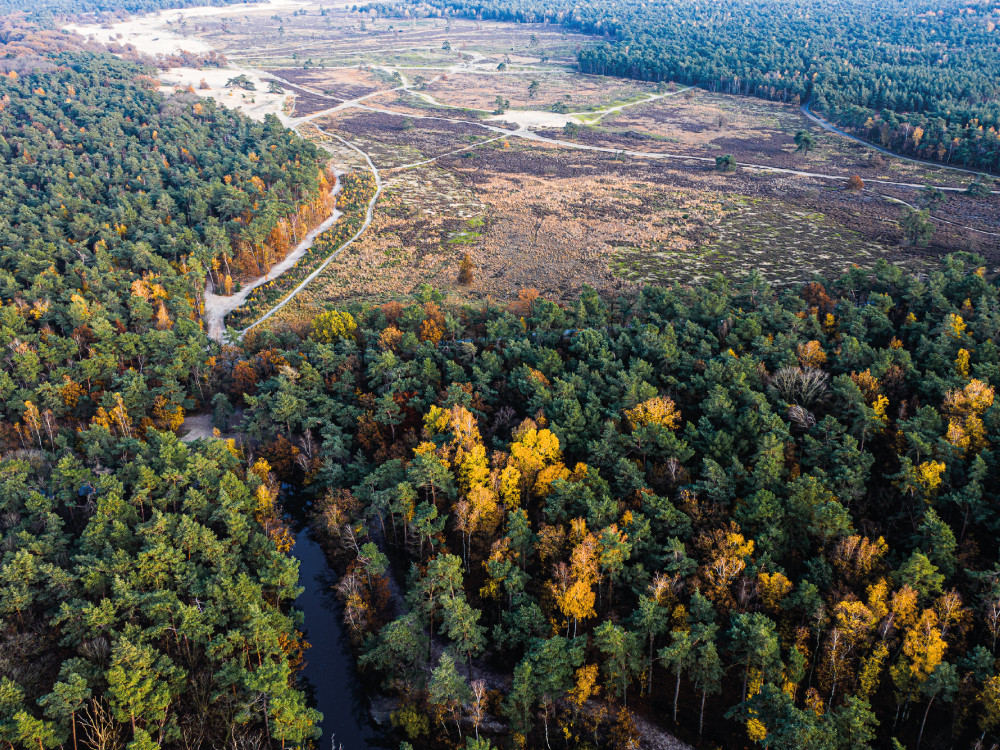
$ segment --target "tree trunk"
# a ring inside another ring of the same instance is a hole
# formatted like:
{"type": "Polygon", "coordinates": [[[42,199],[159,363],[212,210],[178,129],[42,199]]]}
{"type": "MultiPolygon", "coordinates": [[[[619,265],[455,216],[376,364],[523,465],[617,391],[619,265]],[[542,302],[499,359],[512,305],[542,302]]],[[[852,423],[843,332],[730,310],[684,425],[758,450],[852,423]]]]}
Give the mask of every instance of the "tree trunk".
{"type": "Polygon", "coordinates": [[[429,618],[429,638],[428,653],[427,662],[429,666],[432,658],[433,650],[433,639],[434,635],[433,622],[433,610],[432,608],[429,618]]]}
{"type": "Polygon", "coordinates": [[[924,730],[927,718],[931,707],[936,697],[936,693],[930,700],[924,714],[916,746],[916,750],[919,750],[921,743],[924,730]]]}
{"type": "Polygon", "coordinates": [[[748,659],[745,671],[742,689],[742,701],[746,701],[746,697],[748,678],[750,661],[748,657],[748,659]]]}
{"type": "Polygon", "coordinates": [[[832,706],[832,705],[836,689],[837,679],[837,665],[836,652],[835,649],[832,655],[833,667],[833,675],[830,695],[828,705],[828,711],[832,706]]]}
{"type": "Polygon", "coordinates": [[[701,702],[701,707],[699,721],[699,737],[702,737],[703,727],[704,710],[707,694],[707,690],[703,690],[703,696],[701,702]]]}
{"type": "Polygon", "coordinates": [[[272,743],[271,735],[269,727],[269,721],[267,705],[267,697],[265,693],[264,698],[264,716],[267,738],[269,747],[272,743]]]}
{"type": "Polygon", "coordinates": [[[681,680],[681,670],[678,668],[676,681],[675,686],[675,693],[673,707],[673,719],[675,726],[677,723],[677,710],[679,695],[679,691],[681,680]]]}
{"type": "Polygon", "coordinates": [[[648,679],[647,696],[651,696],[652,690],[652,676],[654,660],[653,654],[654,638],[653,632],[651,630],[650,634],[649,657],[649,668],[648,679]]]}

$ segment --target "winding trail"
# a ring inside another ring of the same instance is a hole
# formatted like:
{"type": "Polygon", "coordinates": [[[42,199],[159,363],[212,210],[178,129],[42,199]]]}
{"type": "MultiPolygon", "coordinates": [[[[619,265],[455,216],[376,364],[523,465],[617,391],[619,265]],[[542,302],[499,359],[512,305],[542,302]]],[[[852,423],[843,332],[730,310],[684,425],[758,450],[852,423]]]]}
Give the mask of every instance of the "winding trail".
{"type": "MultiPolygon", "coordinates": [[[[566,148],[653,160],[708,163],[715,164],[715,158],[711,157],[665,152],[649,152],[579,143],[542,135],[525,127],[514,130],[508,129],[482,122],[431,115],[399,112],[383,108],[358,104],[358,108],[387,115],[404,118],[437,120],[457,124],[463,124],[480,127],[510,138],[519,138],[566,148]]],[[[738,166],[747,170],[796,176],[840,182],[846,182],[849,178],[843,175],[779,167],[747,162],[737,162],[738,166]]],[[[921,189],[928,186],[937,188],[945,192],[964,192],[965,188],[935,185],[928,183],[912,183],[881,180],[867,180],[867,183],[911,189],[921,189]]],[[[633,106],[647,102],[643,101],[626,106],[633,106]]],[[[322,112],[309,116],[313,117],[322,116],[322,112]]]]}
{"type": "MultiPolygon", "coordinates": [[[[360,229],[329,256],[298,285],[279,302],[254,322],[239,332],[236,337],[241,341],[247,333],[282,309],[334,260],[363,234],[371,224],[374,216],[374,208],[383,189],[383,185],[379,171],[368,154],[340,136],[313,125],[323,134],[336,139],[348,147],[356,151],[365,159],[375,178],[376,189],[368,204],[364,221],[360,229]]],[[[341,214],[335,211],[336,215],[327,220],[332,225],[341,214]]]]}
{"type": "MultiPolygon", "coordinates": [[[[452,105],[439,101],[426,92],[415,90],[397,68],[382,66],[381,70],[399,75],[403,83],[396,87],[371,93],[300,118],[289,119],[296,124],[316,119],[352,107],[397,117],[416,119],[428,119],[475,126],[490,130],[504,137],[515,137],[574,149],[615,154],[644,159],[710,163],[715,164],[714,157],[658,152],[649,152],[583,144],[545,136],[533,131],[527,126],[512,130],[489,124],[489,121],[516,119],[519,113],[535,114],[529,110],[513,110],[503,115],[494,115],[485,122],[420,114],[406,114],[387,109],[363,104],[363,100],[394,92],[403,91],[441,109],[485,112],[489,110],[452,105]]],[[[599,120],[608,114],[680,94],[694,87],[690,86],[676,91],[649,95],[643,99],[593,111],[566,113],[565,118],[595,117],[599,120]]],[[[736,162],[743,169],[843,182],[849,178],[843,175],[776,167],[757,163],[736,162]]],[[[911,183],[882,180],[867,180],[871,184],[912,189],[921,189],[928,186],[935,187],[945,192],[963,192],[965,188],[933,185],[928,183],[911,183]]],[[[936,165],[884,152],[893,157],[912,162],[929,164],[976,175],[981,173],[945,165],[936,165]]],[[[825,128],[865,145],[883,151],[826,123],[825,128]]],[[[456,73],[464,67],[458,63],[442,70],[456,73]]],[[[824,121],[803,109],[806,115],[823,127],[824,121]]],[[[432,83],[440,79],[440,74],[427,82],[432,83]]],[[[556,114],[538,111],[538,114],[556,114]]]]}
{"type": "MultiPolygon", "coordinates": [[[[438,121],[478,127],[494,133],[494,137],[419,161],[390,168],[385,172],[396,172],[430,164],[441,158],[507,138],[517,138],[563,148],[614,155],[620,158],[714,164],[715,157],[688,154],[642,151],[581,143],[547,136],[534,131],[532,127],[561,127],[564,123],[592,124],[603,119],[606,115],[683,93],[692,87],[656,94],[600,109],[562,114],[537,110],[511,110],[498,116],[487,110],[444,103],[425,91],[416,91],[401,70],[441,70],[426,83],[433,83],[451,73],[504,74],[476,66],[485,56],[472,52],[472,60],[458,61],[449,66],[409,67],[379,66],[375,69],[397,76],[400,85],[345,100],[288,80],[273,73],[232,66],[236,70],[262,76],[337,104],[301,117],[278,114],[282,123],[296,131],[305,124],[310,124],[323,134],[339,141],[362,156],[375,177],[376,190],[367,208],[364,222],[360,230],[328,257],[280,301],[251,324],[235,334],[237,340],[281,310],[367,230],[374,218],[374,209],[383,188],[381,174],[368,153],[340,136],[320,128],[315,120],[349,109],[373,112],[395,117],[438,121]],[[428,114],[404,113],[371,104],[368,100],[401,91],[439,109],[481,113],[492,115],[483,121],[428,114]],[[504,128],[492,122],[517,122],[518,129],[504,128]]],[[[317,236],[332,227],[342,214],[335,210],[328,219],[310,233],[283,261],[272,268],[268,275],[254,281],[230,298],[205,292],[205,317],[210,337],[222,342],[226,335],[224,317],[242,304],[252,290],[284,273],[311,248],[317,236]]],[[[807,103],[801,106],[801,113],[817,126],[895,159],[980,176],[984,173],[954,166],[938,164],[896,154],[849,134],[811,112],[807,103]]],[[[845,183],[849,177],[842,175],[738,161],[737,166],[745,170],[845,183]]],[[[867,184],[915,190],[933,186],[943,192],[958,193],[965,190],[961,187],[870,179],[867,184]]],[[[932,215],[935,221],[989,236],[1000,235],[932,215]]],[[[519,66],[518,73],[551,72],[547,69],[519,66]]],[[[879,194],[884,200],[915,208],[901,199],[879,194]]]]}
{"type": "Polygon", "coordinates": [[[397,172],[430,164],[444,157],[465,152],[496,141],[504,140],[505,136],[501,135],[474,143],[469,144],[460,148],[443,153],[427,159],[398,166],[386,169],[385,172],[397,172]]]}
{"type": "MultiPolygon", "coordinates": [[[[984,235],[996,237],[1000,237],[1000,233],[988,231],[965,225],[946,219],[928,213],[929,218],[939,222],[984,235]]],[[[914,211],[920,210],[918,207],[894,196],[880,194],[873,191],[871,192],[889,202],[902,205],[914,211]]]]}
{"type": "Polygon", "coordinates": [[[961,167],[901,155],[890,151],[882,147],[864,140],[845,131],[812,112],[808,102],[801,105],[800,110],[805,117],[827,131],[841,136],[884,155],[907,162],[927,166],[946,169],[985,178],[990,177],[986,173],[961,167]]]}
{"type": "MultiPolygon", "coordinates": [[[[294,265],[312,246],[318,236],[332,227],[343,213],[335,208],[329,217],[308,233],[298,245],[281,261],[270,269],[268,273],[243,286],[240,291],[228,296],[210,292],[211,280],[207,280],[204,296],[204,312],[203,317],[210,337],[221,342],[225,339],[225,316],[242,305],[253,290],[278,277],[294,265]]],[[[333,193],[339,192],[339,179],[333,193]]]]}

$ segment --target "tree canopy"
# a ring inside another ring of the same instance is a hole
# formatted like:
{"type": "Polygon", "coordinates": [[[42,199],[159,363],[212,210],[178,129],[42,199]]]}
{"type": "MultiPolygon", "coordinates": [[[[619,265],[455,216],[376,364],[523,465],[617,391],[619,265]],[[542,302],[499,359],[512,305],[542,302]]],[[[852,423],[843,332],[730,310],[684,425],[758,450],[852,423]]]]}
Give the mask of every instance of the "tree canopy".
{"type": "Polygon", "coordinates": [[[682,736],[733,746],[884,747],[893,735],[911,746],[942,747],[992,727],[997,597],[996,451],[1000,294],[977,257],[961,254],[922,280],[882,263],[874,272],[856,268],[838,281],[776,291],[754,273],[742,280],[715,279],[697,288],[645,288],[638,296],[604,301],[591,291],[566,306],[527,294],[513,303],[445,312],[434,302],[351,308],[358,330],[351,339],[301,339],[291,332],[263,332],[212,375],[238,399],[237,368],[250,367],[256,395],[249,399],[243,427],[265,442],[275,471],[314,496],[317,523],[341,562],[345,618],[370,680],[403,698],[399,724],[414,730],[409,741],[436,747],[459,741],[485,709],[533,747],[549,736],[635,737],[630,710],[651,711],[682,736]],[[477,679],[510,681],[503,704],[478,704],[472,689],[477,679]],[[400,598],[393,598],[389,568],[407,582],[400,598]],[[426,727],[403,716],[439,716],[426,727]],[[278,351],[292,370],[270,368],[278,351]]]}
{"type": "Polygon", "coordinates": [[[308,707],[297,682],[304,646],[292,600],[298,595],[296,562],[288,556],[293,540],[276,504],[279,489],[268,465],[224,441],[184,446],[174,434],[188,410],[211,398],[212,351],[199,316],[208,271],[235,254],[246,226],[262,216],[273,222],[316,199],[324,180],[317,150],[272,120],[260,124],[187,94],[164,98],[146,69],[106,55],[75,52],[5,58],[0,93],[0,422],[0,743],[7,747],[148,747],[300,746],[315,736],[316,712],[308,707]]]}

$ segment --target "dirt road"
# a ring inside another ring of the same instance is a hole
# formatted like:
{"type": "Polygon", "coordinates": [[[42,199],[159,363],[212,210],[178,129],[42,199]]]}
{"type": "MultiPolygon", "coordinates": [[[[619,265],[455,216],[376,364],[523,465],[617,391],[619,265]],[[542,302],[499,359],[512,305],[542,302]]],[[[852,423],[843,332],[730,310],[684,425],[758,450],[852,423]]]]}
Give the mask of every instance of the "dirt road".
{"type": "MultiPolygon", "coordinates": [[[[240,291],[229,296],[213,294],[210,290],[211,282],[207,285],[204,296],[204,311],[203,316],[209,336],[217,341],[223,341],[225,333],[225,316],[242,305],[252,291],[263,284],[280,276],[297,262],[312,246],[318,236],[332,227],[342,214],[334,208],[333,213],[320,225],[308,233],[302,241],[280,262],[271,268],[268,274],[244,285],[240,291]]],[[[339,182],[335,189],[339,191],[339,182]]]]}

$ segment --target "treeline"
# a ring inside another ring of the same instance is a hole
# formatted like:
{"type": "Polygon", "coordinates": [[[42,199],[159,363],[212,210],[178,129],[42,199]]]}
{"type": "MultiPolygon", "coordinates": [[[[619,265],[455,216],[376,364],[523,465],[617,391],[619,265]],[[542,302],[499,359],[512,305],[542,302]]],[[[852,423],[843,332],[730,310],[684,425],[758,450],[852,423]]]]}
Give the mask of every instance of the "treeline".
{"type": "Polygon", "coordinates": [[[12,13],[25,12],[38,19],[54,16],[69,17],[79,17],[85,15],[112,13],[143,14],[181,8],[208,6],[223,6],[248,2],[248,0],[36,0],[0,0],[0,16],[12,13]]]}
{"type": "Polygon", "coordinates": [[[113,40],[101,43],[64,29],[49,16],[43,19],[23,12],[0,15],[0,72],[7,73],[14,70],[20,73],[38,67],[39,61],[32,58],[46,56],[59,52],[85,51],[98,53],[109,52],[126,60],[142,65],[150,65],[164,70],[176,67],[204,68],[209,67],[226,67],[227,58],[214,50],[195,53],[182,50],[172,53],[161,53],[154,56],[147,55],[130,44],[123,44],[113,40]]]}
{"type": "Polygon", "coordinates": [[[488,20],[558,24],[578,32],[606,37],[607,43],[581,48],[578,57],[583,72],[653,81],[675,81],[727,93],[743,94],[790,102],[806,102],[838,122],[855,127],[860,135],[905,154],[992,171],[1000,170],[1000,112],[995,83],[1000,71],[996,48],[1000,11],[994,5],[924,0],[880,0],[860,6],[848,0],[771,1],[733,0],[713,3],[621,2],[576,4],[553,0],[433,0],[408,5],[376,4],[369,6],[389,15],[402,11],[443,13],[488,20]]]}
{"type": "Polygon", "coordinates": [[[6,58],[0,78],[0,621],[0,746],[15,748],[162,748],[300,746],[315,734],[316,713],[308,708],[296,682],[303,646],[291,602],[298,593],[296,565],[286,556],[292,541],[275,504],[279,489],[267,464],[225,442],[186,448],[173,435],[188,411],[214,394],[212,350],[199,316],[206,275],[214,265],[262,251],[274,227],[324,196],[319,151],[271,119],[261,124],[188,93],[164,98],[149,69],[104,55],[79,52],[6,58]]]}
{"type": "Polygon", "coordinates": [[[105,51],[100,44],[86,40],[79,35],[58,29],[49,24],[41,25],[27,20],[23,13],[0,17],[0,73],[6,74],[13,70],[26,71],[38,66],[39,62],[35,57],[49,55],[56,52],[68,52],[85,51],[98,52],[105,51]]]}
{"type": "Polygon", "coordinates": [[[730,747],[821,748],[914,747],[990,746],[1000,740],[1000,681],[995,647],[1000,628],[998,484],[1000,295],[976,257],[956,256],[922,280],[885,265],[779,294],[754,273],[743,281],[714,280],[698,288],[646,288],[636,297],[606,302],[590,291],[567,307],[526,292],[509,305],[445,311],[427,288],[422,303],[324,313],[304,342],[292,333],[259,332],[245,351],[231,350],[215,364],[217,423],[225,428],[235,406],[245,407],[242,425],[284,482],[306,485],[313,495],[317,521],[345,572],[339,584],[347,622],[368,678],[400,699],[392,723],[408,742],[424,747],[481,747],[512,740],[520,746],[633,747],[646,741],[632,712],[653,716],[686,739],[730,747]],[[392,578],[406,584],[397,597],[392,578]]]}

